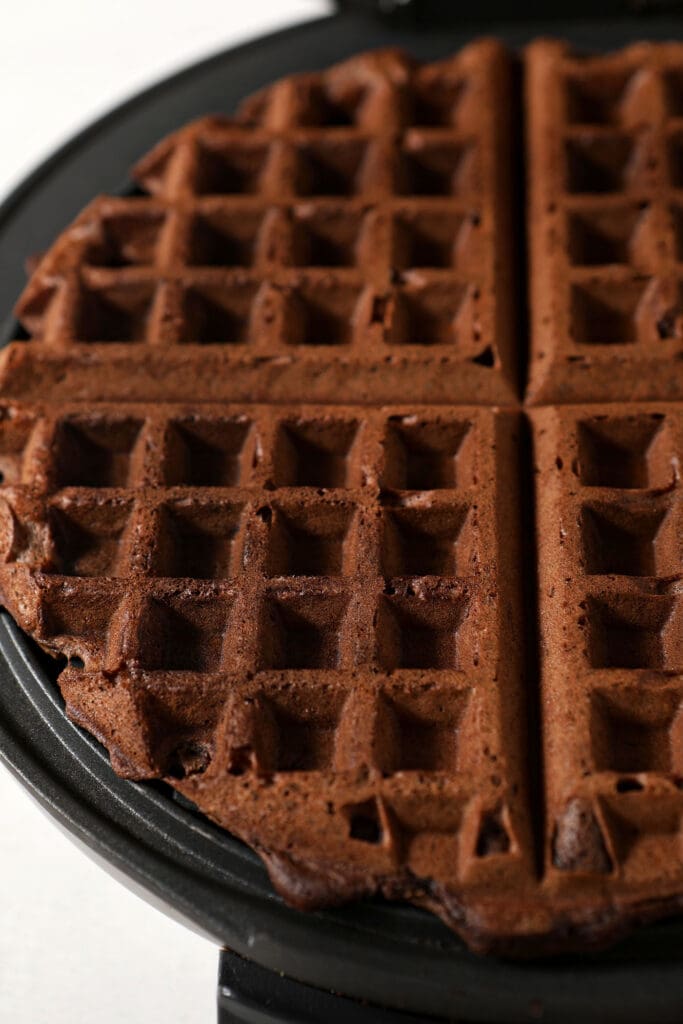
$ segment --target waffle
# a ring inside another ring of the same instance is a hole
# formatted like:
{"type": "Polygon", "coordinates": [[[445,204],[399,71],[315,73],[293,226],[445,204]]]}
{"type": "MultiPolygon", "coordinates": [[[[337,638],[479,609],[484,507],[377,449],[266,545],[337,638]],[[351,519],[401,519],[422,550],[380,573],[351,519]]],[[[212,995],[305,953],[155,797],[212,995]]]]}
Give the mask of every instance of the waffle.
{"type": "MultiPolygon", "coordinates": [[[[4,594],[14,617],[45,649],[69,658],[59,680],[70,716],[108,745],[116,772],[135,779],[164,777],[219,822],[264,852],[278,887],[301,906],[381,889],[429,898],[418,879],[428,876],[434,889],[471,891],[473,906],[532,882],[528,821],[523,799],[520,621],[514,569],[518,556],[517,414],[465,407],[446,413],[427,407],[326,407],[117,405],[5,407],[2,420],[4,594]],[[306,865],[315,865],[316,881],[307,880],[306,865]]],[[[458,924],[460,911],[454,906],[446,915],[458,924]]]]}
{"type": "Polygon", "coordinates": [[[58,681],[71,719],[103,741],[120,776],[160,780],[260,853],[280,894],[307,909],[376,893],[429,907],[478,951],[523,955],[588,948],[683,906],[680,823],[683,809],[681,586],[683,415],[676,304],[677,220],[672,166],[683,49],[643,45],[606,58],[579,58],[552,41],[534,44],[527,57],[532,333],[528,396],[521,401],[524,346],[513,303],[514,105],[510,60],[496,43],[482,40],[439,65],[420,66],[392,51],[364,55],[324,72],[285,79],[246,101],[235,119],[206,118],[170,136],[137,165],[133,194],[96,199],[43,257],[17,306],[21,328],[0,358],[0,594],[19,625],[62,662],[58,681]],[[620,194],[588,195],[577,184],[617,180],[620,194]]]}
{"type": "Polygon", "coordinates": [[[527,49],[526,86],[532,360],[528,393],[531,403],[683,400],[683,191],[683,46],[679,44],[637,44],[615,54],[591,58],[576,55],[563,43],[541,40],[527,49]]]}
{"type": "Polygon", "coordinates": [[[683,700],[683,605],[681,601],[683,517],[680,470],[683,453],[683,406],[645,403],[545,408],[533,412],[538,468],[539,593],[542,634],[541,683],[546,769],[546,887],[560,899],[602,903],[615,928],[621,916],[650,916],[668,900],[670,910],[680,908],[683,889],[680,824],[683,807],[683,758],[681,705],[683,700]]]}
{"type": "Polygon", "coordinates": [[[145,196],[96,199],[42,262],[19,304],[18,319],[41,346],[9,346],[0,375],[2,393],[40,401],[46,392],[66,402],[82,389],[91,400],[246,401],[508,403],[517,397],[518,356],[515,351],[510,210],[511,139],[509,63],[496,43],[483,41],[443,64],[419,68],[392,52],[357,59],[328,72],[285,80],[248,102],[236,120],[210,116],[180,130],[139,163],[133,174],[145,196]],[[93,363],[103,368],[94,383],[93,363]]]}

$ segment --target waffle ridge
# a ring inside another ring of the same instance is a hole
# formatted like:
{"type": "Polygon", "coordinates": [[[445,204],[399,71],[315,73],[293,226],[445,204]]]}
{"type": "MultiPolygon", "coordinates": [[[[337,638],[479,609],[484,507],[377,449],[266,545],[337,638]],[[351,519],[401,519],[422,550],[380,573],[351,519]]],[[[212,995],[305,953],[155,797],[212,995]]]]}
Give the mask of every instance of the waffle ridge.
{"type": "Polygon", "coordinates": [[[580,57],[553,40],[534,43],[526,53],[531,342],[526,395],[521,380],[525,354],[515,307],[512,61],[498,43],[482,39],[446,61],[422,66],[394,51],[365,54],[323,72],[288,77],[246,100],[235,118],[205,117],[159,143],[136,167],[134,195],[96,198],[44,256],[16,308],[23,331],[0,356],[0,588],[4,606],[42,648],[65,661],[58,679],[69,716],[105,743],[117,774],[133,779],[158,779],[259,852],[279,893],[305,909],[378,893],[433,910],[475,950],[521,956],[590,948],[682,906],[681,815],[683,808],[681,589],[683,414],[680,368],[678,134],[683,132],[683,48],[645,44],[605,57],[580,57]]]}

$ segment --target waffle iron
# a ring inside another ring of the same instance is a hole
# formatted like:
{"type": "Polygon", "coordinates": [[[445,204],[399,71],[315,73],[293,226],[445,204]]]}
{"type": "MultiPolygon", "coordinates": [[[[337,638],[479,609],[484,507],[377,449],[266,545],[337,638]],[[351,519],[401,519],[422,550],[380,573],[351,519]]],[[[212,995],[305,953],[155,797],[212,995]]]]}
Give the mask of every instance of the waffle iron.
{"type": "MultiPolygon", "coordinates": [[[[130,783],[113,775],[104,748],[65,717],[54,665],[26,638],[5,613],[0,613],[0,756],[36,800],[77,843],[122,882],[168,914],[214,940],[221,948],[218,984],[218,1020],[257,1024],[337,1022],[397,1024],[431,1020],[496,1024],[527,1021],[562,1022],[677,1022],[683,1019],[683,920],[644,928],[607,953],[519,964],[473,956],[437,919],[414,908],[371,901],[337,910],[304,915],[289,908],[275,895],[257,855],[204,818],[164,783],[130,783]]],[[[493,0],[479,0],[475,15],[438,0],[368,0],[342,5],[337,14],[263,38],[190,67],[128,101],[72,139],[19,186],[0,209],[0,316],[8,317],[3,340],[19,336],[10,312],[24,282],[23,259],[43,249],[94,194],[124,189],[127,168],[167,132],[208,111],[231,112],[243,96],[285,74],[323,67],[361,50],[386,45],[403,47],[422,60],[436,60],[480,34],[495,34],[514,48],[539,35],[554,35],[591,50],[615,49],[639,38],[666,39],[683,37],[683,5],[647,0],[543,4],[530,2],[513,12],[493,0]]]]}

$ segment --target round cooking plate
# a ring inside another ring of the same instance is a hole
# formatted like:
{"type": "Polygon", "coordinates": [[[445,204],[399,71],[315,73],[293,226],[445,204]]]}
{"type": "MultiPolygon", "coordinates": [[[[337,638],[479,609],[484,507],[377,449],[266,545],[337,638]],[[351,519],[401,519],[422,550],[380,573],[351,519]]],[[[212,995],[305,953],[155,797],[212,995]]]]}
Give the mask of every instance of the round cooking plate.
{"type": "MultiPolygon", "coordinates": [[[[683,924],[675,922],[644,929],[614,950],[595,957],[519,965],[473,957],[436,918],[409,907],[367,902],[340,910],[304,915],[288,908],[275,896],[257,856],[195,812],[162,784],[125,782],[112,773],[106,753],[93,739],[66,719],[51,665],[4,614],[0,618],[0,756],[62,827],[123,881],[170,914],[261,965],[314,985],[378,1004],[451,1019],[492,1022],[529,1021],[680,1021],[683,1017],[683,924]]],[[[326,66],[362,49],[388,45],[403,46],[419,58],[433,60],[452,51],[482,32],[494,33],[516,47],[539,33],[568,37],[578,45],[596,49],[617,47],[639,37],[666,38],[683,36],[683,20],[638,20],[499,24],[409,33],[349,12],[282,32],[202,62],[131,100],[75,138],[36,171],[0,208],[0,316],[8,315],[24,283],[23,260],[43,249],[95,193],[119,189],[130,165],[168,131],[205,112],[230,112],[243,96],[283,74],[326,66]]]]}

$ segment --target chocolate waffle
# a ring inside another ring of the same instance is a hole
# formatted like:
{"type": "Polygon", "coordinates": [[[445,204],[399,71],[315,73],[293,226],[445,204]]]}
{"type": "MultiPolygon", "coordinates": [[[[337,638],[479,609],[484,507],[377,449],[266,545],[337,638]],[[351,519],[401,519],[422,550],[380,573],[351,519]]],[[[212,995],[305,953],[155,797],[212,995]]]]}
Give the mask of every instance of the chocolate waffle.
{"type": "MultiPolygon", "coordinates": [[[[42,259],[17,307],[24,333],[7,347],[0,360],[0,587],[5,606],[44,649],[64,659],[59,681],[69,715],[107,745],[116,772],[130,779],[161,779],[260,853],[278,890],[296,907],[317,907],[376,892],[435,910],[473,949],[521,954],[585,948],[681,906],[680,834],[683,782],[679,732],[683,646],[680,641],[682,405],[677,406],[677,309],[662,312],[673,337],[597,344],[578,363],[565,330],[575,293],[619,285],[626,304],[645,255],[662,261],[647,294],[662,295],[675,276],[659,178],[625,241],[624,198],[565,196],[553,146],[570,153],[586,139],[638,131],[652,80],[674,91],[676,48],[641,47],[610,58],[578,60],[557,44],[538,43],[528,57],[533,337],[528,411],[518,396],[517,372],[525,357],[513,306],[513,105],[510,60],[498,44],[483,40],[443,63],[422,67],[393,52],[365,55],[322,73],[287,78],[247,101],[235,120],[204,118],[163,142],[137,166],[135,195],[97,198],[42,259]],[[542,79],[571,85],[571,123],[605,122],[608,127],[564,132],[565,119],[544,121],[560,93],[542,79]],[[614,69],[628,66],[628,91],[613,98],[614,69]],[[634,261],[630,270],[610,259],[618,251],[634,261]]],[[[617,322],[583,297],[579,321],[587,331],[617,322]]],[[[636,317],[640,332],[654,306],[644,304],[636,317]]]]}
{"type": "Polygon", "coordinates": [[[9,346],[0,383],[3,394],[40,401],[46,392],[67,402],[82,389],[90,400],[262,401],[507,403],[517,395],[518,360],[515,352],[510,211],[511,142],[510,67],[499,45],[484,40],[443,64],[419,68],[393,52],[355,59],[324,74],[287,79],[246,103],[237,120],[209,117],[180,130],[139,163],[133,174],[146,196],[96,199],[41,263],[19,306],[19,318],[42,346],[9,346]]]}
{"type": "Polygon", "coordinates": [[[532,360],[528,395],[534,403],[683,400],[683,70],[683,45],[639,43],[615,54],[587,57],[575,54],[563,43],[542,39],[527,49],[526,90],[532,360]]]}
{"type": "Polygon", "coordinates": [[[683,510],[679,471],[683,454],[683,406],[664,403],[544,408],[533,413],[538,459],[539,589],[542,632],[542,689],[546,770],[547,864],[546,885],[560,896],[582,902],[604,886],[609,890],[610,915],[652,912],[663,899],[680,906],[683,887],[680,822],[683,805],[683,640],[681,590],[683,510]]]}
{"type": "MultiPolygon", "coordinates": [[[[483,922],[494,891],[506,900],[532,880],[522,764],[520,605],[516,572],[518,553],[517,415],[468,406],[446,411],[434,407],[94,405],[4,407],[2,422],[4,594],[15,618],[44,648],[69,658],[59,680],[70,716],[108,745],[116,772],[134,779],[164,777],[215,819],[262,852],[280,889],[301,906],[377,890],[436,900],[422,885],[467,893],[483,922]]],[[[460,909],[445,911],[456,924],[460,909]]]]}

